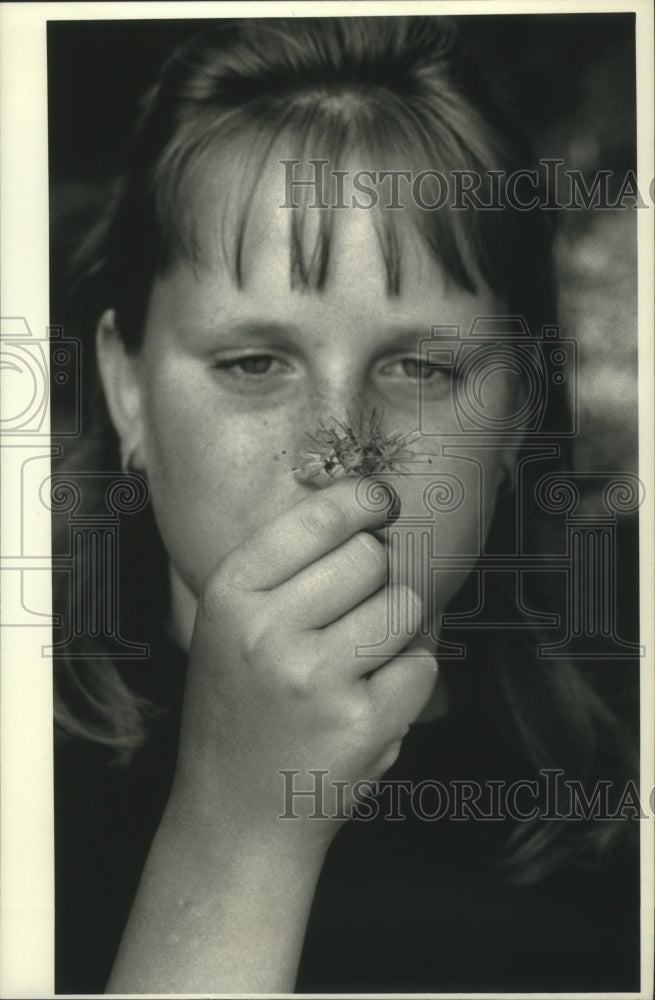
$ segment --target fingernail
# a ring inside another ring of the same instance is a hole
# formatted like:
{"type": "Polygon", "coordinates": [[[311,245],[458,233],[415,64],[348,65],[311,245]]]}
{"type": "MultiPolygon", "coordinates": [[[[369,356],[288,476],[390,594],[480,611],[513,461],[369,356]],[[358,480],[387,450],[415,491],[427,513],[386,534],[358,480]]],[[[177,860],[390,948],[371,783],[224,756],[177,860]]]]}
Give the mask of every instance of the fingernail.
{"type": "Polygon", "coordinates": [[[401,501],[399,496],[395,489],[387,483],[385,483],[385,488],[389,491],[390,497],[390,506],[387,515],[387,523],[393,522],[399,517],[401,510],[401,501]]]}

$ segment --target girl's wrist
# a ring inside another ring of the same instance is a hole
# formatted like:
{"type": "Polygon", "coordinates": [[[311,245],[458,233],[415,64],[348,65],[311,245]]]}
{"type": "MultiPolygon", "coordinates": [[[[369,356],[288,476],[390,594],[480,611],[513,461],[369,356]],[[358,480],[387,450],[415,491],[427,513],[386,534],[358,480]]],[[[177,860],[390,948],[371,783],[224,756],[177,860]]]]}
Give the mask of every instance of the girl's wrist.
{"type": "Polygon", "coordinates": [[[292,992],[309,910],[325,852],[280,834],[282,822],[269,828],[254,822],[249,826],[226,810],[199,809],[191,788],[188,793],[178,786],[172,793],[152,845],[108,989],[115,993],[216,991],[232,995],[245,992],[282,993],[292,992]]]}
{"type": "Polygon", "coordinates": [[[318,876],[328,848],[339,826],[334,822],[327,824],[293,817],[282,818],[282,800],[279,812],[274,808],[255,804],[249,809],[247,801],[235,805],[230,794],[220,792],[220,781],[215,781],[211,802],[190,783],[174,783],[160,826],[186,853],[211,866],[224,863],[229,857],[231,866],[238,866],[243,858],[245,866],[252,866],[257,857],[263,862],[280,865],[286,870],[313,872],[318,876]]]}

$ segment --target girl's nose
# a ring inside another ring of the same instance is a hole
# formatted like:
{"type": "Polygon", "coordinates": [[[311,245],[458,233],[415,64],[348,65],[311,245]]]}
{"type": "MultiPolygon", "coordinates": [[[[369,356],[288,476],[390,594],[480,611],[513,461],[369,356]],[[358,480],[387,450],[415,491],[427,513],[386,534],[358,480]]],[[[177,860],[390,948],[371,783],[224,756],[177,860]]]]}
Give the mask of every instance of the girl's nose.
{"type": "Polygon", "coordinates": [[[335,419],[344,420],[350,415],[356,415],[375,403],[371,398],[371,388],[368,383],[367,374],[352,358],[334,359],[330,367],[324,367],[310,383],[307,405],[307,419],[315,424],[335,419]]]}
{"type": "Polygon", "coordinates": [[[363,415],[375,405],[363,378],[358,378],[356,372],[343,370],[339,378],[333,372],[313,383],[304,402],[296,431],[296,457],[295,466],[301,479],[306,481],[313,480],[318,486],[344,473],[339,459],[350,429],[356,428],[361,422],[363,415]]]}

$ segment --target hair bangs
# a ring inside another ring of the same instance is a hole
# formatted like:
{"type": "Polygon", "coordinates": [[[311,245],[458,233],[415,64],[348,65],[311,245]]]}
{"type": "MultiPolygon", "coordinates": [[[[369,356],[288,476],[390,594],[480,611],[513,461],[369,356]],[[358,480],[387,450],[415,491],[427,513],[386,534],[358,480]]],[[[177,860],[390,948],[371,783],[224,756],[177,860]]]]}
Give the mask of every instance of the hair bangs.
{"type": "Polygon", "coordinates": [[[269,184],[289,212],[290,286],[321,290],[327,281],[336,221],[344,210],[371,212],[386,273],[387,295],[399,295],[402,282],[402,233],[413,229],[435,262],[455,285],[474,293],[482,282],[501,295],[511,284],[507,268],[512,237],[505,206],[502,211],[476,209],[474,202],[461,207],[453,203],[455,178],[459,172],[481,179],[475,190],[479,199],[490,198],[491,171],[503,169],[502,151],[493,134],[482,122],[471,122],[471,108],[458,107],[450,94],[447,108],[375,87],[333,86],[287,98],[265,97],[219,114],[210,107],[181,125],[160,159],[152,176],[158,225],[164,250],[159,262],[162,271],[176,259],[186,259],[196,267],[204,262],[199,227],[206,218],[206,188],[208,176],[214,200],[221,201],[220,252],[229,274],[240,288],[244,282],[244,247],[258,196],[270,196],[269,184]],[[364,206],[355,202],[348,186],[356,163],[376,182],[376,204],[364,206]],[[390,173],[401,173],[399,204],[394,198],[390,173]],[[293,180],[290,200],[285,171],[291,169],[293,180]]]}

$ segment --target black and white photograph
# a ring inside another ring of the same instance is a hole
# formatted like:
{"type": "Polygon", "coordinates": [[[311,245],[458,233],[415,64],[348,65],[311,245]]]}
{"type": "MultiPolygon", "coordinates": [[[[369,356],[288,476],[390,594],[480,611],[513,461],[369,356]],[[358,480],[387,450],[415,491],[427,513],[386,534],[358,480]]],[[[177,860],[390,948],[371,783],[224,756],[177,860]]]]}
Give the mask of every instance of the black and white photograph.
{"type": "Polygon", "coordinates": [[[43,64],[33,88],[1,96],[7,150],[2,314],[3,604],[3,996],[507,995],[648,997],[653,990],[653,332],[652,9],[640,1],[622,4],[5,4],[15,29],[23,6],[41,18],[32,51],[9,31],[3,80],[17,80],[21,54],[43,64]]]}

